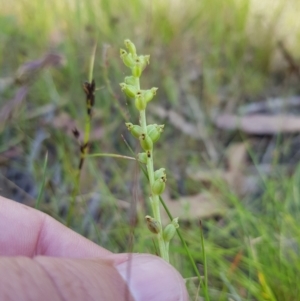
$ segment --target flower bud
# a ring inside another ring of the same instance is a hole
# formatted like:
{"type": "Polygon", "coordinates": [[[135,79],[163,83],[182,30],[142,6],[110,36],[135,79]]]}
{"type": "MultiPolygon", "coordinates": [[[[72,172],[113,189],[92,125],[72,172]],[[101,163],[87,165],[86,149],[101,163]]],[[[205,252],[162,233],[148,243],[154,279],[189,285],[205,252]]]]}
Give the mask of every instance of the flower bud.
{"type": "Polygon", "coordinates": [[[120,51],[120,57],[121,57],[127,54],[127,51],[121,48],[120,51]]]}
{"type": "Polygon", "coordinates": [[[138,90],[137,89],[135,86],[126,84],[124,83],[120,83],[121,88],[122,90],[128,97],[133,98],[135,97],[138,90]]]}
{"type": "Polygon", "coordinates": [[[134,44],[128,39],[127,38],[124,42],[124,43],[126,47],[132,55],[136,55],[136,48],[134,44]]]}
{"type": "Polygon", "coordinates": [[[153,125],[148,125],[147,128],[147,132],[151,139],[152,139],[153,143],[157,142],[159,140],[162,130],[163,132],[164,125],[151,124],[153,125]]]}
{"type": "Polygon", "coordinates": [[[132,73],[133,76],[136,77],[140,77],[142,73],[142,66],[140,62],[135,62],[134,66],[131,67],[132,73]]]}
{"type": "Polygon", "coordinates": [[[164,176],[160,178],[159,178],[156,180],[154,182],[151,188],[152,188],[152,193],[155,195],[160,195],[164,192],[165,188],[166,177],[164,176]]]}
{"type": "Polygon", "coordinates": [[[138,161],[145,164],[147,163],[147,155],[144,151],[143,153],[138,153],[138,161]]]}
{"type": "Polygon", "coordinates": [[[136,88],[137,84],[137,78],[133,76],[126,76],[125,79],[125,83],[128,85],[135,86],[136,88]]]}
{"type": "Polygon", "coordinates": [[[150,55],[142,55],[138,57],[142,67],[142,70],[144,70],[149,63],[150,61],[150,55]]]}
{"type": "Polygon", "coordinates": [[[135,105],[136,107],[139,111],[147,109],[146,108],[147,104],[143,96],[140,92],[139,90],[136,94],[135,101],[135,105]]]}
{"type": "Polygon", "coordinates": [[[154,179],[156,180],[162,177],[166,177],[166,175],[165,168],[161,168],[157,170],[154,172],[154,179]]]}
{"type": "Polygon", "coordinates": [[[140,135],[139,138],[141,146],[145,151],[152,150],[153,146],[153,143],[151,139],[148,135],[143,133],[143,134],[140,135]]]}
{"type": "Polygon", "coordinates": [[[155,87],[152,88],[144,91],[144,97],[146,101],[147,102],[151,101],[156,94],[156,91],[159,89],[155,87]]]}
{"type": "Polygon", "coordinates": [[[148,229],[153,233],[157,234],[161,232],[161,226],[159,222],[150,216],[148,214],[146,217],[145,215],[145,219],[147,224],[148,229]]]}
{"type": "Polygon", "coordinates": [[[172,222],[166,226],[164,230],[163,231],[163,238],[165,242],[170,242],[170,241],[174,236],[176,232],[176,230],[179,226],[178,221],[178,217],[176,218],[174,218],[172,222]]]}
{"type": "Polygon", "coordinates": [[[141,126],[137,125],[133,125],[132,123],[125,123],[126,126],[131,133],[135,138],[139,138],[141,136],[143,132],[141,126]]]}
{"type": "Polygon", "coordinates": [[[127,53],[124,49],[120,49],[120,56],[123,61],[123,62],[127,67],[132,68],[136,65],[135,59],[131,53],[127,53]]]}

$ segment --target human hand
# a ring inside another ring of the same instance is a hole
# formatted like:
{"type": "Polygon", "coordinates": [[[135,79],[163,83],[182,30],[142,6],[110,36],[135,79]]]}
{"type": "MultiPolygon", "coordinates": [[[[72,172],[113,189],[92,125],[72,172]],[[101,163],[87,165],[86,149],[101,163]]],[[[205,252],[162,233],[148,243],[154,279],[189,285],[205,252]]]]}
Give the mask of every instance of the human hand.
{"type": "Polygon", "coordinates": [[[179,273],[170,265],[158,257],[146,254],[114,254],[102,248],[59,223],[49,216],[39,211],[4,198],[0,196],[0,300],[18,301],[22,300],[39,301],[55,300],[74,301],[78,300],[121,301],[141,300],[146,301],[154,300],[161,301],[188,300],[185,284],[179,273]]]}

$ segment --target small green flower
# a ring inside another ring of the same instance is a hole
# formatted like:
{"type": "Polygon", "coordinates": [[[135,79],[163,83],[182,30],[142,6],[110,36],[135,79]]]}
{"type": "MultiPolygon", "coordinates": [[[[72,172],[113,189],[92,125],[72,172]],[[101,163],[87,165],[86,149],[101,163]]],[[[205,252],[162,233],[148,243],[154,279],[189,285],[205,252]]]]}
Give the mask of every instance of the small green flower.
{"type": "Polygon", "coordinates": [[[160,137],[162,132],[163,132],[164,125],[163,125],[152,124],[147,126],[147,132],[150,137],[154,143],[158,141],[160,137]]]}
{"type": "Polygon", "coordinates": [[[132,55],[136,55],[136,48],[134,44],[128,39],[127,38],[124,42],[124,43],[126,47],[132,55]]]}
{"type": "Polygon", "coordinates": [[[141,55],[137,58],[139,58],[139,63],[140,61],[142,68],[142,72],[150,62],[150,55],[141,55]]]}
{"type": "Polygon", "coordinates": [[[157,170],[154,172],[154,179],[156,180],[162,177],[166,177],[166,175],[165,168],[161,168],[157,170]]]}
{"type": "Polygon", "coordinates": [[[147,103],[152,100],[155,95],[156,95],[156,91],[159,89],[155,87],[152,88],[148,90],[145,90],[143,91],[144,97],[147,103]]]}
{"type": "Polygon", "coordinates": [[[138,79],[136,77],[132,76],[126,76],[124,81],[125,81],[126,84],[129,85],[136,87],[138,83],[137,84],[138,79]]]}
{"type": "Polygon", "coordinates": [[[155,195],[161,195],[164,191],[165,190],[165,186],[166,180],[167,180],[165,176],[164,176],[162,177],[161,177],[154,181],[154,182],[151,188],[152,188],[152,193],[155,195]]]}
{"type": "Polygon", "coordinates": [[[136,96],[138,90],[135,86],[124,83],[120,83],[121,88],[122,90],[128,97],[133,98],[136,96]]]}
{"type": "Polygon", "coordinates": [[[126,50],[122,49],[120,49],[120,56],[123,61],[123,62],[127,67],[132,68],[135,66],[136,62],[135,58],[131,53],[127,53],[126,50]]]}
{"type": "Polygon", "coordinates": [[[151,139],[148,135],[143,133],[139,137],[140,143],[142,148],[146,151],[152,150],[153,146],[153,143],[151,139]]]}
{"type": "Polygon", "coordinates": [[[131,67],[132,73],[133,76],[139,78],[141,75],[143,70],[143,66],[139,60],[140,59],[136,59],[135,63],[133,67],[131,67]]]}
{"type": "Polygon", "coordinates": [[[144,110],[146,109],[147,103],[143,96],[142,92],[141,91],[137,91],[135,98],[135,105],[136,107],[139,111],[144,110]]]}
{"type": "Polygon", "coordinates": [[[141,126],[137,125],[133,125],[132,123],[125,123],[126,126],[131,133],[135,138],[139,138],[141,136],[143,132],[141,126]]]}
{"type": "Polygon", "coordinates": [[[164,230],[163,231],[163,238],[165,242],[170,242],[170,241],[174,236],[176,232],[176,229],[179,228],[178,220],[178,216],[177,218],[174,218],[172,222],[166,226],[164,230]]]}
{"type": "Polygon", "coordinates": [[[148,229],[153,233],[157,234],[161,232],[161,226],[159,222],[150,216],[148,214],[146,217],[145,215],[145,219],[147,224],[148,229]]]}
{"type": "Polygon", "coordinates": [[[143,152],[144,153],[138,153],[138,161],[145,164],[147,163],[147,156],[148,158],[147,153],[143,152]]]}

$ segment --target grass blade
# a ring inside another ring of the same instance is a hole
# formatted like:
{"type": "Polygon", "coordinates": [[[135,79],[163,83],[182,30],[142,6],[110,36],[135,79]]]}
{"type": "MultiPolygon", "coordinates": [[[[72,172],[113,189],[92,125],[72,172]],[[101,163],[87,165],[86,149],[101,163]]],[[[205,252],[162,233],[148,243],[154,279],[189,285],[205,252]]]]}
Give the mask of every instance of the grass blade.
{"type": "Polygon", "coordinates": [[[48,160],[48,152],[46,152],[45,159],[44,158],[43,173],[42,182],[40,187],[39,192],[36,203],[35,208],[38,209],[40,204],[41,199],[42,197],[45,185],[46,171],[48,160]]]}

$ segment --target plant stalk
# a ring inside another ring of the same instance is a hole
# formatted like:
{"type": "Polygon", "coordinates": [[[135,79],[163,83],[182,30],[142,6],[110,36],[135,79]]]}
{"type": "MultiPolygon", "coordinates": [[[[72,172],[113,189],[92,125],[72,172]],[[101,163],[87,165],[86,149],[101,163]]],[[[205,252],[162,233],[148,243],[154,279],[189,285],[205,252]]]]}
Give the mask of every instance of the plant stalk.
{"type": "MultiPolygon", "coordinates": [[[[151,208],[152,206],[153,215],[154,219],[159,222],[160,225],[162,225],[161,218],[160,209],[160,205],[159,196],[157,195],[152,195],[150,198],[151,208]]],[[[149,151],[149,155],[147,158],[147,165],[146,163],[149,180],[150,188],[150,192],[152,186],[154,182],[154,174],[153,153],[153,149],[149,151]]],[[[163,241],[162,230],[160,233],[156,234],[157,236],[158,243],[161,257],[166,261],[169,262],[169,256],[165,243],[164,239],[163,241]]],[[[146,116],[145,110],[141,110],[140,113],[140,124],[142,128],[144,133],[148,132],[147,131],[147,127],[146,116]]]]}

